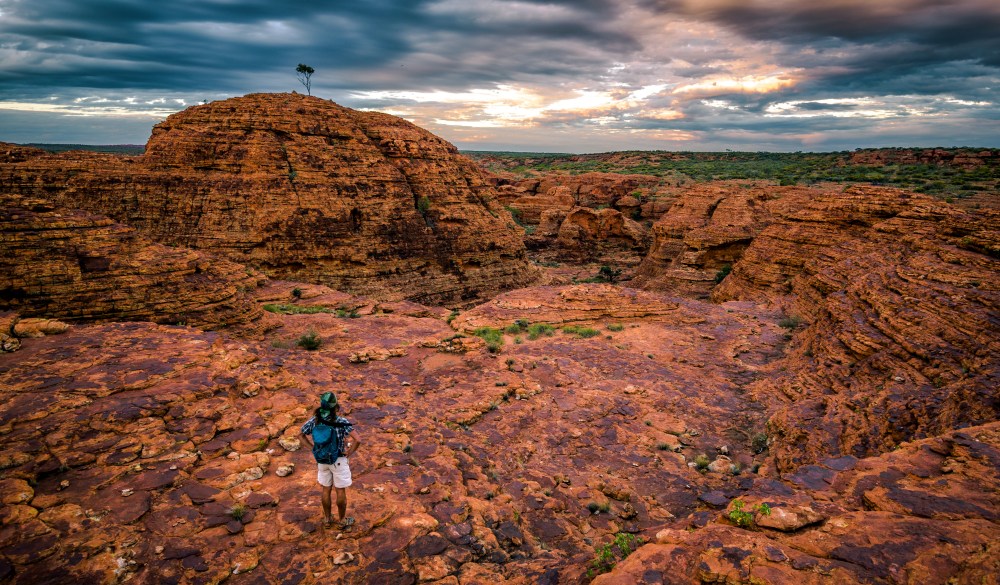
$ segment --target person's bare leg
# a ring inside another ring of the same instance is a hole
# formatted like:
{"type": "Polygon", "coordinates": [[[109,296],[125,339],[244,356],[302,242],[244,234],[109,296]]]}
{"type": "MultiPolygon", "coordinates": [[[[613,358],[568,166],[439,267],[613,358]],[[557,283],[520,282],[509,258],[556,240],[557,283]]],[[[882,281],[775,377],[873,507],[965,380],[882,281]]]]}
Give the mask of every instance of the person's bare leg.
{"type": "MultiPolygon", "coordinates": [[[[332,486],[323,486],[321,499],[324,517],[324,522],[327,524],[331,524],[333,520],[331,512],[331,494],[332,486]]],[[[342,490],[338,490],[338,508],[340,508],[340,496],[339,492],[342,490]]],[[[341,511],[341,517],[344,515],[341,511]]]]}
{"type": "Polygon", "coordinates": [[[337,505],[339,518],[340,522],[344,520],[346,512],[347,501],[346,494],[346,488],[336,488],[337,496],[337,505]]]}

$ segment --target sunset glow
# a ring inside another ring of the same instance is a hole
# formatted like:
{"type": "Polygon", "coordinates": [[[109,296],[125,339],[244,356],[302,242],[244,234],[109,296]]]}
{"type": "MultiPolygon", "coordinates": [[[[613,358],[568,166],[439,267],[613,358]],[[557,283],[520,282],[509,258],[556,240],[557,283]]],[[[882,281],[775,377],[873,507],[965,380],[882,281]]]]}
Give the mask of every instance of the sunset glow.
{"type": "Polygon", "coordinates": [[[352,107],[398,114],[468,149],[600,151],[617,148],[667,148],[680,139],[699,149],[840,149],[860,146],[998,144],[1000,65],[993,56],[999,53],[1000,6],[980,0],[963,0],[939,6],[915,0],[810,2],[725,0],[662,2],[624,0],[596,3],[524,0],[420,0],[403,4],[377,2],[332,8],[306,7],[294,13],[263,2],[248,10],[230,3],[188,4],[161,11],[137,0],[121,0],[113,6],[80,6],[60,0],[0,1],[0,141],[144,143],[153,122],[187,106],[251,92],[304,90],[293,77],[296,62],[315,66],[312,94],[352,107]]]}

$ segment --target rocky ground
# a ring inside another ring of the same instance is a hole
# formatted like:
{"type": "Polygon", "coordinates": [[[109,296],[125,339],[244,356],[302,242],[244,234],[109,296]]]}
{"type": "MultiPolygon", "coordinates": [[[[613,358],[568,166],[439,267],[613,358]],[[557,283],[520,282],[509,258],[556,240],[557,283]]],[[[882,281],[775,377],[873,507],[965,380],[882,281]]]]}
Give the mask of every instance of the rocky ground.
{"type": "Polygon", "coordinates": [[[481,176],[445,142],[391,117],[358,113],[310,97],[257,95],[193,108],[159,127],[144,157],[46,153],[17,147],[0,148],[0,581],[15,583],[602,583],[992,583],[1000,569],[1000,334],[1000,221],[994,197],[961,206],[902,190],[870,186],[781,187],[751,180],[682,185],[642,176],[590,173],[523,180],[481,176]],[[349,530],[323,528],[312,455],[302,447],[298,431],[324,390],[336,390],[364,445],[353,458],[349,530]],[[363,276],[349,292],[288,275],[343,274],[352,265],[363,276]],[[319,227],[348,238],[329,249],[299,245],[319,227]],[[194,200],[203,204],[189,234],[169,230],[194,200]],[[248,221],[240,251],[212,230],[248,221]],[[438,207],[420,207],[427,192],[438,207]]]}

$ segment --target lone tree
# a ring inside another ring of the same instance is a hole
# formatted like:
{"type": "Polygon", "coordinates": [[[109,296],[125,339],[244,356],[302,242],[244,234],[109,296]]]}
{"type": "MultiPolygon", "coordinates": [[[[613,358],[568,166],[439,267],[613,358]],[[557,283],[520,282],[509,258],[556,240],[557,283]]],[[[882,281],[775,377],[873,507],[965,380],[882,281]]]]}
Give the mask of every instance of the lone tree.
{"type": "Polygon", "coordinates": [[[297,79],[304,85],[307,90],[307,95],[311,95],[311,75],[315,72],[314,68],[302,63],[299,63],[296,69],[297,79]]]}

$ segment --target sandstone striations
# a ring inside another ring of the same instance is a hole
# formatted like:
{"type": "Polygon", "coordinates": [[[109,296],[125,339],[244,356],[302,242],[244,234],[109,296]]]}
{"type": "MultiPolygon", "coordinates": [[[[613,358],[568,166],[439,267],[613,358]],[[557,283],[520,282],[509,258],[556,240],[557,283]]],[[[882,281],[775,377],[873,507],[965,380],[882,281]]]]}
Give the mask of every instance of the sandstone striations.
{"type": "Polygon", "coordinates": [[[739,527],[730,518],[732,502],[724,514],[711,514],[708,524],[697,531],[684,521],[656,533],[654,544],[642,548],[615,569],[614,573],[596,578],[595,585],[653,585],[715,582],[738,583],[992,583],[1000,567],[1000,424],[994,423],[907,445],[898,452],[860,461],[850,457],[824,461],[787,477],[788,485],[760,478],[740,500],[745,510],[757,510],[766,503],[770,513],[753,512],[750,526],[739,527]],[[774,517],[811,517],[814,522],[789,524],[790,532],[775,528],[774,517]]]}
{"type": "Polygon", "coordinates": [[[785,326],[795,332],[785,372],[778,372],[761,392],[787,405],[771,419],[780,467],[785,470],[829,456],[850,455],[861,457],[890,450],[904,441],[940,434],[952,429],[1000,418],[1000,398],[995,392],[1000,373],[996,315],[1000,314],[1000,262],[996,251],[1000,214],[990,211],[967,213],[922,195],[875,187],[852,187],[841,193],[819,193],[805,201],[779,200],[785,208],[771,207],[780,217],[756,238],[729,275],[713,293],[713,299],[775,299],[786,305],[785,326]]]}
{"type": "Polygon", "coordinates": [[[496,194],[472,162],[460,156],[452,145],[401,119],[379,113],[357,112],[322,99],[294,94],[255,94],[190,108],[156,126],[143,156],[134,158],[76,153],[32,157],[21,163],[7,163],[0,171],[0,184],[7,190],[57,199],[60,204],[109,215],[161,243],[207,251],[256,268],[271,277],[326,284],[344,290],[390,299],[410,298],[426,302],[460,304],[529,282],[534,276],[510,216],[495,200],[496,194]]]}
{"type": "Polygon", "coordinates": [[[768,201],[778,198],[803,197],[809,190],[793,187],[760,186],[736,183],[711,183],[692,186],[678,193],[676,201],[653,226],[653,244],[638,270],[632,284],[638,288],[663,291],[677,294],[706,296],[716,284],[716,279],[725,275],[726,269],[736,263],[759,232],[773,220],[768,201]]]}
{"type": "Polygon", "coordinates": [[[501,198],[505,204],[520,213],[525,223],[538,224],[542,211],[549,209],[566,209],[576,206],[597,208],[602,207],[615,207],[634,214],[638,209],[639,200],[636,196],[659,183],[659,178],[643,175],[629,175],[609,173],[585,173],[577,175],[552,174],[539,179],[524,179],[516,181],[502,180],[501,198]]]}
{"type": "Polygon", "coordinates": [[[5,194],[0,199],[0,301],[0,310],[13,310],[25,317],[41,316],[73,321],[116,320],[148,320],[173,323],[181,322],[209,328],[255,320],[261,316],[261,309],[242,292],[256,286],[262,278],[231,262],[213,259],[202,253],[151,243],[129,228],[104,217],[80,211],[62,209],[44,200],[5,194]]]}

